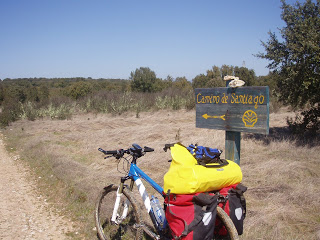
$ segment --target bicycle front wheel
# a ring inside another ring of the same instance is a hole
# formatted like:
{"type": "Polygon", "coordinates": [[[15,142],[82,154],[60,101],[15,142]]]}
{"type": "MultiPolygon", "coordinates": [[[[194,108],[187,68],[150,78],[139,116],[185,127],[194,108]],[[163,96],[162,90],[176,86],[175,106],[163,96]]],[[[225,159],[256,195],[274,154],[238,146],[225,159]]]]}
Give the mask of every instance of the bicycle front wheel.
{"type": "Polygon", "coordinates": [[[239,240],[239,236],[237,230],[234,225],[231,219],[228,215],[222,208],[218,206],[217,209],[217,217],[216,221],[217,223],[215,227],[214,238],[214,240],[239,240]]]}
{"type": "Polygon", "coordinates": [[[142,234],[143,230],[139,227],[141,219],[140,213],[134,199],[130,193],[127,189],[123,189],[123,194],[121,195],[120,202],[116,216],[116,221],[111,221],[112,216],[116,198],[117,194],[118,186],[110,185],[103,190],[100,194],[98,200],[96,204],[95,215],[95,221],[98,235],[101,240],[126,239],[124,240],[135,239],[141,239],[142,234]]]}

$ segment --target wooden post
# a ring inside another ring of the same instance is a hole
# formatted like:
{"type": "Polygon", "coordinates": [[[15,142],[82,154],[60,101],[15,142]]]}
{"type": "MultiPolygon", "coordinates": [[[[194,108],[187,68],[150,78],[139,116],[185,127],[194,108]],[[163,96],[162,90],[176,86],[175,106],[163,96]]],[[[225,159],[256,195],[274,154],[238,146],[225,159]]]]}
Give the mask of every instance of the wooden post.
{"type": "MultiPolygon", "coordinates": [[[[228,131],[226,131],[225,134],[225,157],[226,159],[234,161],[236,163],[240,166],[240,150],[241,134],[240,132],[228,131]]],[[[228,87],[228,86],[231,81],[232,80],[228,80],[227,82],[226,80],[226,87],[228,87]]]]}
{"type": "Polygon", "coordinates": [[[241,134],[240,132],[226,131],[225,136],[225,158],[229,160],[231,160],[238,164],[240,167],[240,148],[241,134]]]}

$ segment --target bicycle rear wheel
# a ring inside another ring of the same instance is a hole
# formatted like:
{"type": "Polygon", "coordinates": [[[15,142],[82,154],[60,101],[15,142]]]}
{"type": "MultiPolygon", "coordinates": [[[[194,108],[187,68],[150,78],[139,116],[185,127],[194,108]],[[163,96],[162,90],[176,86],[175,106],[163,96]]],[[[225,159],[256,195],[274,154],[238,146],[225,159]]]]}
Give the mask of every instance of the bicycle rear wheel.
{"type": "Polygon", "coordinates": [[[218,223],[215,227],[214,240],[239,240],[239,236],[237,230],[234,225],[231,219],[228,215],[222,208],[218,206],[217,209],[217,217],[216,222],[218,223]]]}
{"type": "Polygon", "coordinates": [[[141,239],[143,232],[139,225],[141,221],[140,213],[134,199],[130,193],[127,189],[123,189],[123,193],[121,197],[119,208],[117,214],[117,223],[111,221],[111,219],[117,194],[118,186],[110,185],[103,190],[100,194],[98,200],[96,204],[95,215],[95,222],[97,230],[98,235],[101,240],[123,239],[127,240],[132,239],[141,239]],[[127,211],[126,217],[123,220],[123,213],[127,211]]]}

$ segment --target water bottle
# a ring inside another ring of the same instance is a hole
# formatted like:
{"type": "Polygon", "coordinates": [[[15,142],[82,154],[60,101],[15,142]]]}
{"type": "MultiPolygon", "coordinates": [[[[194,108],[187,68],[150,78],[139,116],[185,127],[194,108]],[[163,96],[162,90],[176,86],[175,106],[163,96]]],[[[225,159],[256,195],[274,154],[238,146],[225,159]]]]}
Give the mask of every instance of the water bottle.
{"type": "Polygon", "coordinates": [[[160,203],[157,197],[154,197],[152,194],[151,199],[151,207],[154,214],[154,219],[155,217],[156,224],[159,229],[160,230],[164,229],[166,220],[165,218],[165,214],[163,208],[162,208],[160,203]]]}

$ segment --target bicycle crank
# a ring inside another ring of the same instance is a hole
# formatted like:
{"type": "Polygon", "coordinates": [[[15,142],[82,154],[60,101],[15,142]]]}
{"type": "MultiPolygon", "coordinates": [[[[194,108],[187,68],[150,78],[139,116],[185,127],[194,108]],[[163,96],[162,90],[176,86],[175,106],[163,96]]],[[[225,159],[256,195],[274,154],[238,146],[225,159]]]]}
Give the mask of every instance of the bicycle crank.
{"type": "Polygon", "coordinates": [[[135,223],[133,226],[133,228],[137,229],[142,228],[144,232],[154,239],[156,240],[160,240],[160,236],[156,234],[152,231],[144,224],[139,224],[135,223]]]}

